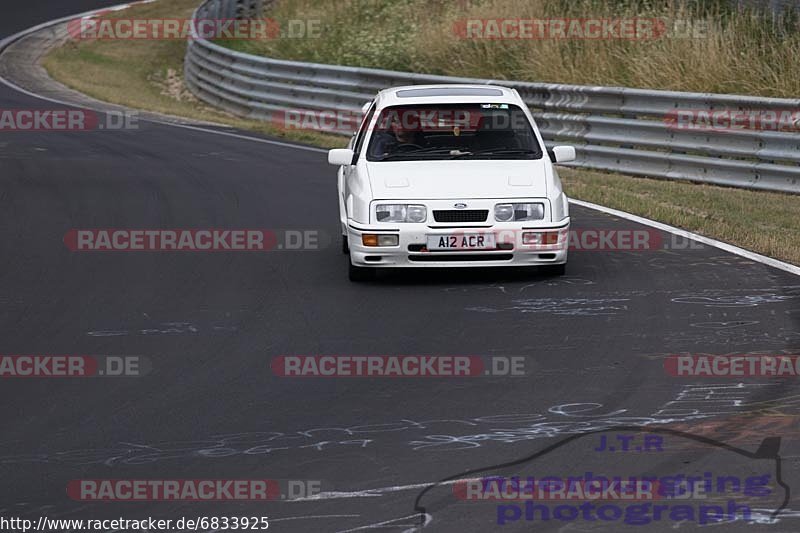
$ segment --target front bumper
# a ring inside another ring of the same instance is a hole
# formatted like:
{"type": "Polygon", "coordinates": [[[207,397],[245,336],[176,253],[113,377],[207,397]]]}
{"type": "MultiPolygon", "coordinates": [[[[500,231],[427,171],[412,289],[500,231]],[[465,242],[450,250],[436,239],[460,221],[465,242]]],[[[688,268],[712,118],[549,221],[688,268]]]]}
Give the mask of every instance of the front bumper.
{"type": "Polygon", "coordinates": [[[528,223],[498,223],[476,226],[448,227],[407,223],[391,225],[366,225],[349,222],[347,229],[351,261],[355,266],[370,267],[424,267],[529,266],[563,264],[567,262],[570,219],[568,217],[552,225],[540,225],[528,223]],[[495,234],[497,248],[490,250],[461,250],[427,251],[427,236],[476,234],[495,234]],[[363,234],[384,234],[399,235],[399,246],[364,246],[361,239],[363,234]],[[523,244],[523,233],[542,233],[558,232],[558,241],[551,244],[523,244]]]}

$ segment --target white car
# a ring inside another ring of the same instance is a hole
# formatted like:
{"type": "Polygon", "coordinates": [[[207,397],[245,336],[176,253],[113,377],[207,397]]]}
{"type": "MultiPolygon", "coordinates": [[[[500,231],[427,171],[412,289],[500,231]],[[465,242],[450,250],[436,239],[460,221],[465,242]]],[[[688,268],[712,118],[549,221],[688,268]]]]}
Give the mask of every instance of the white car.
{"type": "Polygon", "coordinates": [[[373,101],[364,106],[365,118],[346,149],[333,149],[328,154],[328,162],[338,166],[338,193],[343,252],[350,254],[349,279],[357,282],[373,277],[376,268],[500,266],[538,266],[556,275],[565,273],[570,218],[568,200],[552,162],[568,162],[576,157],[572,146],[557,146],[548,154],[534,119],[516,90],[492,85],[419,85],[382,90],[373,101]]]}

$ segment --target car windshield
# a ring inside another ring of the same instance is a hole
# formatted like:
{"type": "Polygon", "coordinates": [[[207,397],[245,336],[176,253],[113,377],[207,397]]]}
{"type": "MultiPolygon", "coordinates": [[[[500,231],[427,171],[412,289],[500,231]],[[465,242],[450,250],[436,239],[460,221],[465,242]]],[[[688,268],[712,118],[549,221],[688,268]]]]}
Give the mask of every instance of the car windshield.
{"type": "Polygon", "coordinates": [[[369,161],[399,161],[465,159],[538,159],[542,157],[542,150],[527,117],[521,108],[510,104],[483,103],[477,104],[413,105],[388,107],[382,110],[374,124],[366,155],[369,161]]]}

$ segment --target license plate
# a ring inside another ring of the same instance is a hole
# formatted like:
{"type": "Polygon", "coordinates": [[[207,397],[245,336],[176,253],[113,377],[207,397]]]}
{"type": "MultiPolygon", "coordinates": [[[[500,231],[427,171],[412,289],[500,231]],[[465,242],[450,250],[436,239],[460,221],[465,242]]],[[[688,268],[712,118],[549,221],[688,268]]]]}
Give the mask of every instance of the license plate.
{"type": "Polygon", "coordinates": [[[427,246],[428,250],[484,250],[496,248],[495,235],[490,233],[464,233],[460,234],[440,235],[427,235],[427,246]]]}

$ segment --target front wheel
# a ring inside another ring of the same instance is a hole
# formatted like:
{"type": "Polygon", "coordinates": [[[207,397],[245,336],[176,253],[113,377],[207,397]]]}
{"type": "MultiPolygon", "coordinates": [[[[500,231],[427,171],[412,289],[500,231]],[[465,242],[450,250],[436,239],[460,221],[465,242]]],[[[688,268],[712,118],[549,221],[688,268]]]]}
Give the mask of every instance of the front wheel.
{"type": "Polygon", "coordinates": [[[343,254],[348,254],[349,256],[349,250],[348,239],[347,235],[342,235],[341,239],[341,249],[343,254]]]}
{"type": "Polygon", "coordinates": [[[348,277],[351,282],[361,282],[373,280],[375,277],[375,269],[368,267],[362,267],[356,266],[349,262],[348,277]]]}
{"type": "Polygon", "coordinates": [[[565,274],[566,270],[566,263],[561,264],[551,265],[546,265],[541,267],[541,272],[548,276],[561,276],[565,274]]]}

